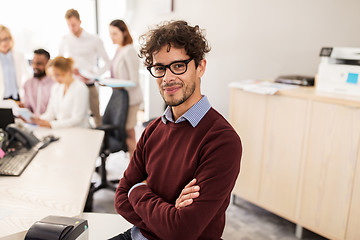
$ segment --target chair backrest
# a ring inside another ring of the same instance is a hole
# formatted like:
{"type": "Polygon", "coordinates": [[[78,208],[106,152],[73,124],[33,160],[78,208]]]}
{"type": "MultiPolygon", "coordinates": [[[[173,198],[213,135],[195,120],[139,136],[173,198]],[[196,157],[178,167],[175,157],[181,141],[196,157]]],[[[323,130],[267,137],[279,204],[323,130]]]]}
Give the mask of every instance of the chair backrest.
{"type": "Polygon", "coordinates": [[[103,125],[113,125],[118,126],[118,129],[111,131],[110,136],[110,148],[111,152],[122,150],[127,151],[126,138],[126,123],[128,111],[129,103],[129,99],[128,92],[124,89],[113,89],[113,92],[105,110],[102,120],[103,125]]]}

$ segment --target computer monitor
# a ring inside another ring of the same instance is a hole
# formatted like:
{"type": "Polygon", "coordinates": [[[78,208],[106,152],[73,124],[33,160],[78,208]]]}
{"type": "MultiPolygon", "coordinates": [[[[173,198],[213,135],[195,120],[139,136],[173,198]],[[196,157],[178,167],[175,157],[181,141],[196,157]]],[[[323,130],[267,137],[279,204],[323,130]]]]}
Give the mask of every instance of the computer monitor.
{"type": "Polygon", "coordinates": [[[8,124],[14,123],[14,118],[13,113],[11,108],[0,108],[0,128],[5,129],[8,124]]]}

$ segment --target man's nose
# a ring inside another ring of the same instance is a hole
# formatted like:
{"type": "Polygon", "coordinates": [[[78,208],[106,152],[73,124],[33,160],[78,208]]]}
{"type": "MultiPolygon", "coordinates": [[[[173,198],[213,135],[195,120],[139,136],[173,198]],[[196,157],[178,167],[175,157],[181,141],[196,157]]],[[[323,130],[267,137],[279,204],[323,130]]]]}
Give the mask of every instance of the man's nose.
{"type": "Polygon", "coordinates": [[[165,82],[169,82],[174,80],[175,78],[175,74],[173,74],[170,70],[170,68],[165,68],[165,74],[163,78],[164,83],[165,82]]]}

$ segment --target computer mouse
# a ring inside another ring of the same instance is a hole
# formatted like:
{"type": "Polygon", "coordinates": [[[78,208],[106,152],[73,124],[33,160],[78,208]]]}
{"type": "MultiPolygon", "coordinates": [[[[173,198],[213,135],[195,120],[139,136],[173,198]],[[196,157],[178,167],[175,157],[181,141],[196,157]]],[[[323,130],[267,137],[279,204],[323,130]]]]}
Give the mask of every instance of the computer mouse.
{"type": "Polygon", "coordinates": [[[49,136],[45,136],[42,141],[43,145],[38,149],[42,149],[46,147],[52,142],[59,140],[59,137],[55,137],[54,135],[47,135],[49,136]]]}

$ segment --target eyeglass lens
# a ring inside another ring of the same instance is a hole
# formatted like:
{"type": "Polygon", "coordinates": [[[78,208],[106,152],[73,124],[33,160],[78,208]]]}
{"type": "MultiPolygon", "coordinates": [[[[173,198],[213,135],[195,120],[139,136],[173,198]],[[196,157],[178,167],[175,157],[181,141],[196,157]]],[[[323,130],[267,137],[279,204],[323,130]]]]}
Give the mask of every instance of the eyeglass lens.
{"type": "Polygon", "coordinates": [[[190,58],[189,60],[181,61],[174,62],[168,65],[157,65],[153,66],[149,69],[151,73],[154,77],[162,77],[164,76],[166,72],[166,68],[169,68],[172,73],[178,75],[185,73],[187,69],[187,65],[191,60],[190,58]]]}

